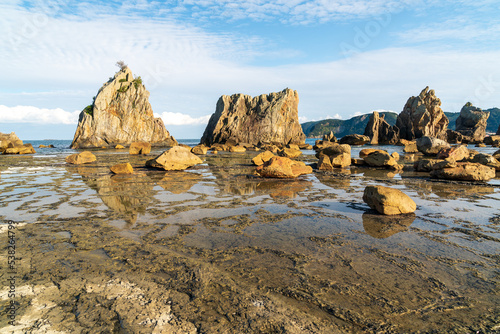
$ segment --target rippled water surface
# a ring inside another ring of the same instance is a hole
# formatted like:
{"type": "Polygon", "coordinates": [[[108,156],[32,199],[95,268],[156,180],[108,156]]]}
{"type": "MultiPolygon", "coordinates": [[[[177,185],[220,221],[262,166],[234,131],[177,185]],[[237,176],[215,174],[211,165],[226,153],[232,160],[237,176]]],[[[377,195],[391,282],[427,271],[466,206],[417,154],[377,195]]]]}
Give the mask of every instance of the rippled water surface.
{"type": "MultiPolygon", "coordinates": [[[[161,151],[157,150],[149,156],[130,156],[126,151],[96,150],[97,162],[81,166],[66,165],[63,158],[72,151],[62,148],[29,156],[0,156],[0,215],[2,219],[2,277],[9,277],[7,221],[15,221],[16,265],[15,298],[9,298],[9,284],[3,280],[0,326],[8,332],[143,333],[492,333],[500,331],[499,269],[500,253],[500,199],[498,178],[486,184],[443,182],[429,179],[423,173],[405,172],[397,174],[382,170],[356,168],[330,173],[320,172],[292,180],[272,180],[255,177],[250,160],[258,152],[208,154],[201,165],[179,173],[144,169],[145,161],[161,151]],[[365,185],[378,184],[400,189],[416,201],[418,209],[413,216],[383,217],[370,210],[361,199],[365,185]],[[129,176],[111,175],[109,165],[130,161],[136,172],[129,176]],[[8,307],[13,299],[16,305],[15,326],[8,324],[8,307]]],[[[307,163],[317,162],[311,150],[301,158],[307,163]]],[[[390,147],[389,151],[403,152],[397,147],[390,147]]]]}

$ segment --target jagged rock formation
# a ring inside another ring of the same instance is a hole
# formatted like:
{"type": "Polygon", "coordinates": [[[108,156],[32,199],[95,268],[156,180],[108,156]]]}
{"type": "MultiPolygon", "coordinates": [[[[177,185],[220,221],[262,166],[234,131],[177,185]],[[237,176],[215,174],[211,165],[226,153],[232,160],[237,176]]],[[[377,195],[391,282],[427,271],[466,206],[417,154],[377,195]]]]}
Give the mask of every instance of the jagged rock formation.
{"type": "Polygon", "coordinates": [[[176,140],[168,133],[161,118],[154,118],[153,111],[149,102],[149,94],[139,77],[135,79],[129,67],[124,67],[99,90],[93,104],[87,107],[80,113],[79,120],[71,148],[114,147],[118,144],[129,144],[133,142],[147,142],[156,146],[173,146],[177,144],[176,140]]]}
{"type": "Polygon", "coordinates": [[[460,133],[465,136],[471,137],[473,142],[482,142],[486,134],[487,121],[489,117],[490,113],[486,112],[481,109],[474,106],[469,102],[462,107],[460,114],[456,121],[456,131],[460,133]]]}
{"type": "Polygon", "coordinates": [[[374,110],[371,116],[365,129],[364,135],[370,137],[370,144],[375,145],[381,144],[382,145],[395,145],[399,140],[399,130],[397,127],[389,125],[389,123],[384,119],[385,115],[378,112],[374,110]]]}
{"type": "Polygon", "coordinates": [[[262,146],[266,144],[277,144],[281,145],[292,144],[305,144],[305,137],[298,119],[298,107],[299,99],[297,91],[288,88],[278,93],[272,93],[252,98],[250,95],[236,94],[230,96],[224,95],[218,100],[215,113],[211,116],[200,143],[209,146],[218,143],[224,143],[231,140],[237,143],[246,143],[256,146],[262,146]]]}
{"type": "Polygon", "coordinates": [[[449,121],[440,106],[442,101],[435,96],[435,92],[427,87],[421,91],[419,96],[415,97],[413,96],[408,99],[403,110],[397,118],[396,125],[400,130],[399,134],[401,139],[413,140],[425,136],[434,137],[440,139],[446,140],[447,136],[446,132],[449,121]]]}

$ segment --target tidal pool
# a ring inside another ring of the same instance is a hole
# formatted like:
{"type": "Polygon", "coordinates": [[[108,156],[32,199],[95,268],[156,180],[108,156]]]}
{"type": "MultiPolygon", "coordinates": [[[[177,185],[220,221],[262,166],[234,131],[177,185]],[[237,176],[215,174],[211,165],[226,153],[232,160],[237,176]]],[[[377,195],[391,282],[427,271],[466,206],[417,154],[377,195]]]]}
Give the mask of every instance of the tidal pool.
{"type": "MultiPolygon", "coordinates": [[[[80,166],[65,165],[63,155],[0,157],[0,218],[2,289],[0,293],[0,331],[10,333],[500,333],[500,196],[498,179],[486,184],[459,183],[430,180],[420,173],[404,172],[397,174],[381,170],[357,168],[312,174],[293,180],[270,180],[254,177],[250,159],[258,152],[208,154],[204,164],[182,172],[149,170],[143,167],[149,156],[131,156],[111,150],[96,151],[97,163],[80,166]],[[393,217],[379,216],[362,201],[364,187],[374,184],[398,188],[415,200],[418,210],[412,215],[393,217]],[[128,176],[112,175],[108,166],[129,161],[136,171],[128,176]],[[8,266],[9,243],[13,239],[15,246],[15,265],[8,266]],[[15,235],[9,239],[9,222],[15,235]]],[[[316,162],[312,151],[301,158],[307,162],[316,162]]]]}

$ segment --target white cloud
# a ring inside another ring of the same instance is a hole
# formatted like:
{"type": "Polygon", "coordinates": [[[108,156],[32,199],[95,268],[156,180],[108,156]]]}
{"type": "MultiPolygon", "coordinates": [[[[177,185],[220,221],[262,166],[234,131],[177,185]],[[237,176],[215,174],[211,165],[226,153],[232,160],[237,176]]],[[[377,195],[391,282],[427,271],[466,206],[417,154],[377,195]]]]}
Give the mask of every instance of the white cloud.
{"type": "Polygon", "coordinates": [[[211,115],[201,116],[203,117],[194,118],[189,115],[176,112],[164,112],[161,114],[155,114],[155,117],[161,117],[163,121],[166,126],[171,125],[193,125],[208,124],[209,118],[210,120],[211,115]]]}
{"type": "Polygon", "coordinates": [[[22,106],[8,107],[0,104],[0,122],[7,123],[25,123],[48,124],[77,124],[80,111],[68,112],[60,108],[52,109],[45,109],[32,106],[22,106]]]}

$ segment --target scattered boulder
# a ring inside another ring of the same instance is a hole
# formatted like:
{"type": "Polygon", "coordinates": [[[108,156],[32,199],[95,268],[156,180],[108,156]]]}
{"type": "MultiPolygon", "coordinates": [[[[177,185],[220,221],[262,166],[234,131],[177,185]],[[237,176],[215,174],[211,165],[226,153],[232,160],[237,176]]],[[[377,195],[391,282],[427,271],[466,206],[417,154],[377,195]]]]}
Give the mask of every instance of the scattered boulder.
{"type": "Polygon", "coordinates": [[[369,205],[369,207],[384,215],[395,215],[411,213],[416,210],[416,203],[407,195],[398,189],[394,189],[382,186],[367,186],[364,191],[363,197],[363,201],[369,205]]]}
{"type": "Polygon", "coordinates": [[[129,154],[135,155],[136,154],[141,154],[145,155],[150,153],[151,151],[151,145],[150,143],[142,142],[132,142],[129,148],[129,154]]]}
{"type": "Polygon", "coordinates": [[[370,137],[370,144],[375,145],[394,145],[398,142],[399,138],[399,129],[395,126],[391,126],[384,118],[384,114],[380,114],[376,111],[374,111],[371,116],[365,129],[364,135],[370,137]]]}
{"type": "Polygon", "coordinates": [[[194,154],[190,152],[190,149],[185,147],[179,146],[174,146],[174,147],[164,152],[160,155],[153,159],[147,161],[145,166],[166,170],[183,170],[190,167],[203,162],[199,157],[194,154]]]}
{"type": "Polygon", "coordinates": [[[197,145],[191,149],[191,153],[198,155],[206,155],[208,151],[209,148],[207,146],[203,145],[197,145]]]}
{"type": "Polygon", "coordinates": [[[435,96],[435,92],[427,87],[416,97],[410,97],[406,103],[403,110],[397,117],[396,125],[399,129],[399,135],[401,139],[413,140],[424,136],[433,137],[443,140],[447,140],[447,128],[449,121],[441,108],[441,100],[435,96]]]}
{"type": "Polygon", "coordinates": [[[317,169],[320,170],[327,171],[331,171],[333,170],[333,166],[329,157],[330,156],[324,155],[322,155],[319,159],[318,163],[317,164],[317,169]]]}
{"type": "Polygon", "coordinates": [[[364,157],[363,159],[369,166],[376,167],[384,167],[399,170],[397,169],[402,169],[402,166],[398,164],[396,160],[387,152],[382,150],[378,150],[376,151],[371,153],[364,157]]]}
{"type": "Polygon", "coordinates": [[[298,145],[301,150],[312,150],[313,148],[313,146],[309,144],[303,143],[304,144],[300,144],[298,145]]]}
{"type": "Polygon", "coordinates": [[[119,144],[115,146],[115,149],[124,149],[126,148],[122,145],[119,144]]]}
{"type": "Polygon", "coordinates": [[[331,163],[333,167],[338,168],[345,168],[351,165],[352,160],[351,158],[351,154],[349,153],[341,153],[331,156],[330,157],[331,163]]]}
{"type": "Polygon", "coordinates": [[[133,174],[133,168],[130,163],[126,162],[128,163],[117,164],[110,167],[111,172],[115,174],[133,174]]]}
{"type": "Polygon", "coordinates": [[[328,134],[323,135],[323,136],[322,140],[325,141],[333,142],[337,142],[337,139],[334,134],[333,131],[329,131],[331,132],[328,134]]]}
{"type": "Polygon", "coordinates": [[[393,157],[395,161],[399,161],[400,160],[400,156],[399,153],[395,152],[394,151],[391,155],[392,159],[393,157]]]}
{"type": "Polygon", "coordinates": [[[419,138],[418,137],[417,142],[416,141],[418,151],[421,152],[426,155],[437,155],[441,150],[446,148],[450,148],[450,144],[443,140],[434,137],[424,136],[419,138]]]}
{"type": "Polygon", "coordinates": [[[482,111],[483,110],[474,106],[469,102],[462,107],[460,114],[456,121],[456,131],[466,136],[471,137],[473,142],[482,142],[486,134],[487,119],[489,118],[490,113],[482,111]]]}
{"type": "Polygon", "coordinates": [[[295,178],[299,176],[304,174],[308,174],[312,173],[312,167],[305,165],[305,163],[299,161],[295,161],[285,157],[274,156],[273,158],[261,165],[256,168],[256,173],[262,177],[275,178],[295,178]]]}
{"type": "Polygon", "coordinates": [[[459,145],[457,146],[453,146],[448,148],[444,148],[439,151],[437,155],[438,160],[439,159],[445,159],[450,158],[456,160],[454,161],[459,161],[468,158],[470,153],[468,148],[464,145],[459,145]]]}
{"type": "Polygon", "coordinates": [[[22,139],[21,141],[13,131],[9,134],[5,134],[0,132],[0,152],[4,152],[7,148],[12,147],[10,148],[17,146],[22,146],[23,144],[22,139]]]}
{"type": "Polygon", "coordinates": [[[36,152],[31,144],[27,143],[29,144],[24,144],[19,146],[9,147],[5,149],[4,154],[32,154],[36,153],[36,152]]]}
{"type": "Polygon", "coordinates": [[[362,159],[372,153],[380,151],[381,152],[387,152],[385,151],[380,149],[376,149],[368,148],[369,149],[364,149],[360,150],[359,155],[360,158],[362,159]]]}
{"type": "Polygon", "coordinates": [[[277,152],[281,156],[293,159],[298,157],[303,154],[302,153],[297,147],[297,149],[293,148],[285,148],[277,152]]]}
{"type": "Polygon", "coordinates": [[[492,154],[493,157],[498,160],[500,159],[500,150],[498,150],[492,154]]]}
{"type": "Polygon", "coordinates": [[[102,86],[93,103],[80,112],[79,121],[74,137],[71,148],[113,147],[117,144],[129,144],[135,142],[147,142],[159,146],[172,146],[177,144],[176,140],[167,131],[161,118],[155,118],[149,100],[149,93],[144,86],[140,77],[134,78],[131,70],[127,67],[123,67],[115,76],[102,86]]]}
{"type": "Polygon", "coordinates": [[[242,146],[238,146],[240,145],[236,146],[230,146],[229,148],[229,152],[237,153],[241,153],[246,152],[246,148],[242,146]]]}
{"type": "Polygon", "coordinates": [[[255,157],[252,159],[252,163],[257,166],[263,165],[263,164],[271,159],[274,155],[273,153],[269,151],[265,151],[265,152],[259,154],[255,157]]]}
{"type": "Polygon", "coordinates": [[[346,144],[350,145],[361,146],[366,144],[370,142],[370,138],[367,136],[356,134],[350,134],[352,135],[347,135],[343,137],[339,140],[339,144],[346,144]]]}
{"type": "Polygon", "coordinates": [[[458,144],[469,142],[461,133],[450,129],[447,129],[447,137],[446,141],[451,144],[458,144]]]}
{"type": "Polygon", "coordinates": [[[218,100],[215,113],[212,115],[201,139],[201,143],[209,146],[215,143],[223,143],[232,140],[236,142],[242,142],[261,147],[265,146],[265,143],[286,145],[287,144],[305,144],[305,136],[298,119],[298,107],[299,99],[297,91],[288,88],[278,93],[272,93],[252,98],[251,96],[240,94],[230,96],[224,95],[218,100]]]}
{"type": "Polygon", "coordinates": [[[467,181],[488,181],[495,177],[495,169],[478,163],[464,162],[458,163],[456,167],[433,170],[430,175],[435,178],[452,180],[467,181]]]}
{"type": "Polygon", "coordinates": [[[66,163],[73,164],[82,164],[91,163],[95,161],[96,161],[96,156],[89,151],[83,151],[83,152],[70,155],[65,158],[66,163]]]}
{"type": "Polygon", "coordinates": [[[469,162],[478,163],[479,163],[483,165],[495,168],[495,170],[500,171],[500,163],[496,158],[491,155],[483,153],[480,153],[476,154],[468,160],[469,162]]]}
{"type": "Polygon", "coordinates": [[[56,147],[52,144],[47,145],[41,144],[40,143],[39,148],[54,148],[56,147]]]}
{"type": "Polygon", "coordinates": [[[328,147],[334,146],[339,144],[336,142],[325,141],[321,140],[317,140],[315,143],[315,145],[313,147],[314,150],[318,151],[328,147]]]}
{"type": "Polygon", "coordinates": [[[421,159],[419,160],[414,162],[414,169],[419,172],[429,172],[435,169],[434,166],[438,165],[439,164],[445,160],[437,159],[421,159]]]}
{"type": "Polygon", "coordinates": [[[500,143],[500,135],[496,134],[498,135],[490,136],[488,136],[484,138],[483,143],[487,145],[490,145],[494,146],[498,143],[500,143]]]}

